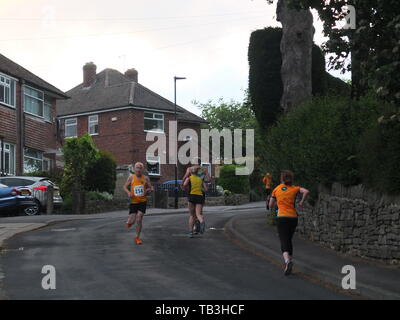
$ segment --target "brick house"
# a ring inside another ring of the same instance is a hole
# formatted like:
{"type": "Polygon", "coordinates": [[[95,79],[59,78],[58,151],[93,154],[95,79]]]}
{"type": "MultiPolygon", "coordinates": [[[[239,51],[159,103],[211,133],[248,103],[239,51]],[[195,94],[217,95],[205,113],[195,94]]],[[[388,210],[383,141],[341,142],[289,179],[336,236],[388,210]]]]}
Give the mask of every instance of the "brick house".
{"type": "MultiPolygon", "coordinates": [[[[146,154],[147,148],[155,142],[146,142],[146,136],[148,132],[164,135],[168,146],[169,130],[169,122],[174,120],[174,104],[151,90],[138,83],[138,72],[133,68],[123,74],[113,69],[106,69],[98,74],[96,64],[88,63],[83,68],[83,83],[67,92],[71,99],[60,102],[57,111],[64,138],[80,136],[86,133],[90,134],[98,148],[112,153],[116,160],[119,168],[126,168],[137,161],[143,162],[147,167],[147,171],[153,182],[162,182],[174,179],[175,164],[160,164],[160,155],[153,157],[146,154]]],[[[177,110],[178,116],[178,132],[183,128],[190,128],[196,131],[200,138],[200,126],[207,121],[178,106],[177,110]]],[[[178,165],[178,177],[181,178],[187,166],[178,165]]],[[[168,150],[163,150],[164,154],[169,157],[168,150]]],[[[179,141],[178,146],[184,143],[179,141]]]]}
{"type": "Polygon", "coordinates": [[[0,54],[0,174],[13,175],[21,175],[26,172],[49,170],[55,165],[55,159],[57,152],[57,138],[56,107],[57,101],[69,98],[65,93],[4,56],[0,54]]]}

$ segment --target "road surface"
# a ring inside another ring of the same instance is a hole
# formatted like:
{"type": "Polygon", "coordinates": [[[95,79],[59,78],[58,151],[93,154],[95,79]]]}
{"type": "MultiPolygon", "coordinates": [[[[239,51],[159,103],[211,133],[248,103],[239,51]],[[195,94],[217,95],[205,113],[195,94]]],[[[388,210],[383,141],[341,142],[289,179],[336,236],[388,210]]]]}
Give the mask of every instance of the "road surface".
{"type": "Polygon", "coordinates": [[[7,241],[7,250],[0,255],[0,271],[3,275],[1,282],[2,293],[8,299],[159,299],[175,300],[252,299],[258,300],[271,299],[348,299],[349,297],[294,275],[285,278],[281,269],[258,256],[244,250],[229,240],[224,234],[223,227],[230,217],[245,211],[235,210],[231,211],[207,213],[207,233],[190,240],[186,235],[187,215],[181,213],[146,216],[144,220],[143,246],[134,245],[134,232],[125,228],[125,219],[120,217],[66,222],[16,236],[7,241]],[[53,265],[56,270],[56,290],[44,290],[41,285],[44,276],[41,272],[44,265],[53,265]]]}

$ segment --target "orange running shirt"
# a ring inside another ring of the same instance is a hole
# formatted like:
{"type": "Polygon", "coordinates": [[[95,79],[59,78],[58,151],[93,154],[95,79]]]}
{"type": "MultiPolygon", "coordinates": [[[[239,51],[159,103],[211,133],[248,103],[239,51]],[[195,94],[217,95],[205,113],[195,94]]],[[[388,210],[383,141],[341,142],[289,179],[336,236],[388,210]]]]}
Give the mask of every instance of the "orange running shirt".
{"type": "Polygon", "coordinates": [[[134,204],[145,202],[147,201],[147,196],[146,198],[145,191],[146,183],[145,176],[143,175],[139,178],[135,175],[137,174],[132,174],[131,193],[133,194],[132,201],[130,201],[134,204]]]}
{"type": "Polygon", "coordinates": [[[272,193],[272,197],[276,199],[278,208],[278,217],[289,217],[294,218],[298,217],[297,211],[295,207],[295,202],[297,194],[301,191],[299,186],[290,186],[283,184],[281,184],[275,188],[272,193]]]}

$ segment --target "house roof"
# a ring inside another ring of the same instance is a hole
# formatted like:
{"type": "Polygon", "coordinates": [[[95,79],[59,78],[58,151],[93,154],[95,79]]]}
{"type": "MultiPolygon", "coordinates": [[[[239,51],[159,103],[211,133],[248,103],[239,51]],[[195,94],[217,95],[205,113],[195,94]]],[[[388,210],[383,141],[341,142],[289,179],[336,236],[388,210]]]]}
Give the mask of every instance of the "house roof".
{"type": "MultiPolygon", "coordinates": [[[[90,88],[84,88],[82,83],[66,93],[72,98],[61,102],[57,105],[57,112],[58,116],[78,115],[84,113],[95,112],[123,107],[133,107],[170,112],[174,112],[174,103],[161,96],[140,84],[131,80],[119,71],[112,69],[106,69],[96,75],[96,79],[90,88]]],[[[177,105],[178,116],[178,120],[189,122],[207,123],[205,120],[177,105]]]]}
{"type": "Polygon", "coordinates": [[[25,80],[27,83],[32,85],[43,90],[53,94],[56,98],[61,99],[65,99],[69,98],[65,93],[34,74],[6,57],[0,53],[0,72],[1,72],[16,78],[25,80]]]}

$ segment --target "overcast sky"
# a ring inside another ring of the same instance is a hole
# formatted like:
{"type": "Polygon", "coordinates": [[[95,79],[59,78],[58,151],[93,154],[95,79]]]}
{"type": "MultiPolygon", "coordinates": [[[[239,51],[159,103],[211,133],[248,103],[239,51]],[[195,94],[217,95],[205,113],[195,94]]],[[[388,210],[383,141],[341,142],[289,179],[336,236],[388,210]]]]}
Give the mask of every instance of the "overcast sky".
{"type": "MultiPolygon", "coordinates": [[[[99,72],[106,68],[113,68],[123,72],[129,68],[136,68],[139,73],[139,82],[172,101],[173,97],[173,75],[182,76],[189,78],[178,83],[178,103],[195,113],[200,114],[191,103],[194,99],[202,102],[220,98],[241,100],[248,83],[248,71],[247,50],[251,31],[269,26],[281,26],[275,19],[276,4],[269,6],[265,0],[107,0],[0,0],[0,19],[3,28],[0,37],[0,52],[62,90],[66,91],[82,82],[82,67],[86,62],[93,61],[97,66],[99,72]]],[[[316,31],[315,42],[320,45],[323,41],[321,24],[314,14],[316,31]]]]}

